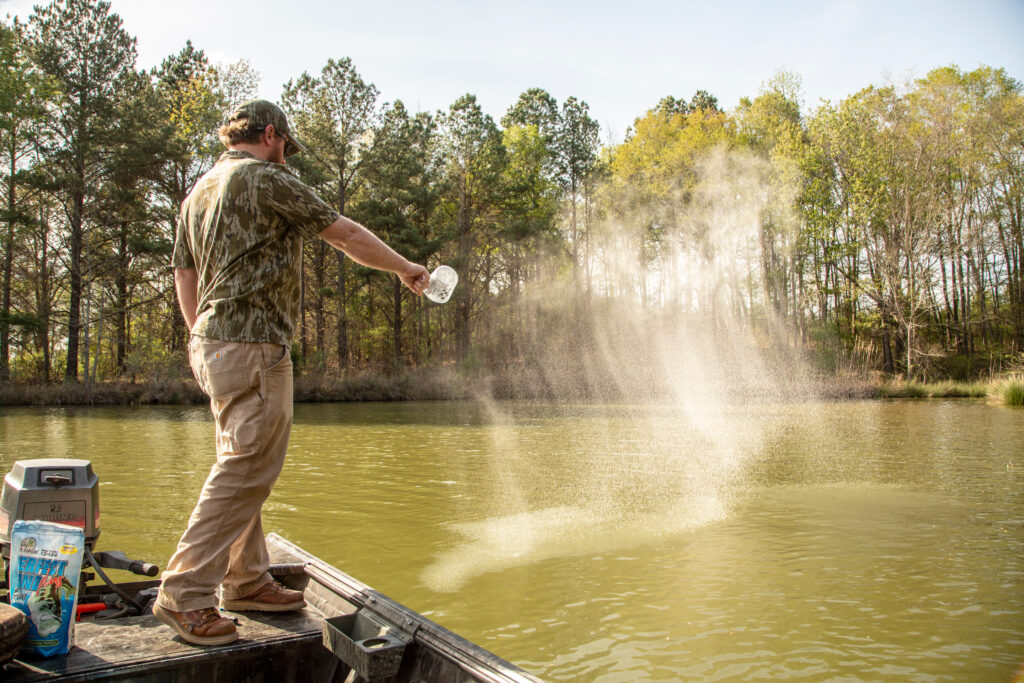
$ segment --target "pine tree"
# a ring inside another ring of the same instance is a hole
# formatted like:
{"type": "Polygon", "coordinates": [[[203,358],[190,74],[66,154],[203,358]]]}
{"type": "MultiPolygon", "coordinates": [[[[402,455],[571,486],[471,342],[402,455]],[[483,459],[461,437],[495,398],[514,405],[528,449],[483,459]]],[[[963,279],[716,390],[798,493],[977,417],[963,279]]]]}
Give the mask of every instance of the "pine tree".
{"type": "Polygon", "coordinates": [[[55,0],[51,5],[37,8],[29,20],[28,37],[34,61],[44,73],[56,82],[62,97],[51,108],[47,123],[54,145],[48,155],[56,167],[62,189],[60,200],[68,217],[68,249],[69,287],[66,380],[78,380],[83,282],[83,262],[89,255],[88,235],[94,199],[93,190],[110,170],[105,164],[106,154],[111,147],[114,122],[120,100],[125,97],[125,82],[135,76],[136,40],[124,31],[120,17],[110,11],[110,3],[85,0],[55,0]]]}
{"type": "Polygon", "coordinates": [[[35,329],[41,324],[39,317],[26,311],[15,311],[12,307],[13,270],[21,232],[33,222],[33,213],[27,200],[37,193],[40,178],[31,161],[40,141],[36,129],[44,116],[46,101],[54,96],[53,84],[36,70],[29,60],[24,39],[24,26],[15,21],[11,26],[0,25],[0,108],[0,164],[5,172],[0,182],[4,194],[2,221],[6,227],[3,238],[2,291],[0,307],[0,380],[10,380],[10,346],[12,325],[35,329]]]}
{"type": "MultiPolygon", "coordinates": [[[[284,88],[282,103],[297,137],[304,141],[314,153],[313,158],[300,161],[307,173],[319,176],[313,183],[319,185],[325,193],[325,199],[344,215],[350,198],[362,182],[360,171],[365,154],[371,149],[376,139],[371,133],[379,118],[377,103],[378,89],[371,83],[365,83],[348,57],[336,61],[330,58],[317,79],[305,72],[295,81],[289,81],[284,88]]],[[[337,298],[338,331],[337,354],[339,368],[343,370],[349,365],[349,326],[346,306],[349,298],[346,260],[343,252],[335,251],[337,260],[336,293],[319,282],[317,288],[318,306],[323,307],[322,296],[332,292],[337,298]]],[[[323,275],[327,247],[320,242],[314,245],[317,277],[323,275]]],[[[321,338],[318,332],[318,353],[324,354],[321,338]]],[[[323,317],[322,309],[317,315],[318,327],[323,317]]]]}

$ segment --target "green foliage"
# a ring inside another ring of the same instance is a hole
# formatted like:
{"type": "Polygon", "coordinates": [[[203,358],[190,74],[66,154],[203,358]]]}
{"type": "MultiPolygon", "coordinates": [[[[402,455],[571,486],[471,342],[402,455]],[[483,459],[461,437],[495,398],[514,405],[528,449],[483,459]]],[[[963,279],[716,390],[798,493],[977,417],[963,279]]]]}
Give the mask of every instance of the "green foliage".
{"type": "Polygon", "coordinates": [[[69,264],[66,379],[78,380],[80,351],[88,352],[88,339],[80,350],[82,328],[81,307],[85,283],[83,256],[89,255],[97,188],[113,174],[115,165],[105,164],[107,156],[119,146],[118,117],[125,112],[125,103],[139,77],[135,70],[136,41],[124,31],[120,17],[110,12],[110,3],[85,0],[55,0],[52,4],[36,8],[28,23],[27,38],[34,65],[58,87],[59,96],[49,104],[45,124],[46,143],[42,146],[61,192],[57,195],[69,219],[68,254],[69,264]]]}
{"type": "Polygon", "coordinates": [[[988,382],[978,382],[970,383],[946,381],[929,383],[921,382],[893,382],[882,385],[880,393],[882,397],[889,398],[987,398],[993,390],[993,384],[988,382]]]}
{"type": "Polygon", "coordinates": [[[189,40],[185,46],[178,54],[170,56],[153,72],[164,109],[164,119],[169,130],[163,131],[170,136],[173,147],[173,157],[179,162],[178,166],[198,162],[205,167],[218,146],[214,132],[222,117],[219,110],[221,102],[216,89],[216,72],[209,64],[204,52],[193,47],[189,40]]]}
{"type": "Polygon", "coordinates": [[[41,333],[43,323],[38,316],[12,309],[19,306],[15,296],[23,287],[15,280],[15,266],[27,257],[29,251],[22,246],[37,225],[32,204],[33,196],[44,191],[53,191],[58,187],[40,165],[33,166],[31,161],[44,139],[37,131],[45,121],[48,106],[58,95],[54,80],[43,75],[30,60],[29,47],[25,41],[25,27],[16,21],[10,26],[0,25],[0,147],[0,167],[7,171],[0,178],[0,193],[5,198],[0,211],[0,219],[4,224],[2,244],[3,257],[0,284],[0,378],[9,379],[11,362],[11,343],[23,343],[26,330],[36,335],[41,333]],[[20,336],[11,326],[23,327],[20,336]]]}
{"type": "Polygon", "coordinates": [[[717,98],[706,90],[700,89],[695,92],[689,104],[683,98],[678,99],[671,95],[665,96],[654,109],[649,111],[648,115],[653,113],[666,118],[671,118],[675,116],[685,116],[693,112],[701,111],[712,112],[720,112],[717,98]]]}
{"type": "Polygon", "coordinates": [[[1005,404],[1009,406],[1024,406],[1024,382],[1014,381],[1010,381],[1006,385],[1003,391],[1003,399],[1005,404]]]}
{"type": "Polygon", "coordinates": [[[327,182],[324,192],[325,198],[343,212],[350,193],[356,190],[361,180],[358,171],[366,152],[372,148],[376,137],[372,132],[379,119],[377,108],[378,89],[372,84],[367,84],[358,73],[349,57],[339,60],[329,59],[317,78],[305,72],[297,79],[285,84],[282,96],[282,105],[297,136],[313,150],[316,163],[327,182]]]}
{"type": "MultiPolygon", "coordinates": [[[[1024,337],[1024,276],[1020,264],[1024,207],[1024,87],[1000,68],[944,66],[901,86],[871,87],[809,110],[803,106],[799,76],[781,71],[727,112],[709,91],[697,90],[688,101],[669,94],[635,120],[623,143],[602,147],[587,102],[530,87],[508,107],[498,126],[470,93],[442,112],[413,114],[398,100],[384,106],[349,58],[337,58],[286,83],[281,98],[295,132],[314,152],[289,159],[289,166],[335,207],[366,225],[413,261],[456,266],[461,283],[451,304],[440,308],[410,295],[392,275],[354,266],[315,241],[304,247],[304,336],[295,342],[297,372],[316,372],[327,386],[332,374],[449,364],[477,377],[496,367],[524,368],[551,334],[572,348],[585,342],[583,322],[626,299],[669,319],[722,305],[738,310],[766,344],[784,340],[825,373],[880,372],[909,379],[886,390],[898,396],[978,396],[977,375],[1008,368],[1024,337]],[[731,271],[729,284],[686,281],[710,266],[731,271]],[[756,229],[740,241],[721,226],[746,221],[756,229]],[[549,297],[571,302],[565,309],[542,308],[537,301],[549,297]],[[920,379],[952,376],[966,383],[922,384],[920,379]]],[[[116,373],[178,381],[186,332],[175,305],[168,261],[179,205],[222,150],[215,131],[230,109],[256,94],[259,76],[247,61],[215,65],[191,41],[146,75],[135,70],[136,45],[108,3],[95,0],[57,0],[34,11],[26,25],[13,20],[0,27],[0,235],[4,275],[0,298],[0,374],[53,379],[53,364],[66,360],[69,378],[99,357],[99,378],[116,373]]],[[[366,384],[352,390],[366,396],[403,393],[366,384]]]]}
{"type": "Polygon", "coordinates": [[[410,116],[402,102],[398,101],[386,108],[376,134],[375,144],[367,151],[363,169],[364,183],[359,202],[352,210],[353,215],[378,227],[375,231],[402,253],[417,261],[424,261],[434,254],[439,246],[439,237],[430,234],[429,221],[438,198],[438,187],[434,175],[433,160],[435,125],[432,117],[426,114],[410,116]]]}
{"type": "Polygon", "coordinates": [[[969,383],[947,382],[942,382],[932,391],[931,396],[935,398],[983,398],[987,397],[989,390],[989,386],[985,383],[981,382],[969,383]]]}
{"type": "Polygon", "coordinates": [[[555,230],[558,207],[558,187],[546,172],[553,153],[535,125],[507,127],[503,133],[503,144],[507,151],[508,162],[504,170],[504,178],[506,203],[504,208],[508,218],[503,224],[502,231],[512,245],[525,244],[555,230]]]}
{"type": "Polygon", "coordinates": [[[550,145],[554,140],[558,130],[560,117],[557,102],[548,92],[540,88],[531,88],[521,94],[517,102],[510,107],[506,114],[501,120],[501,126],[506,129],[517,127],[534,127],[538,133],[543,139],[546,145],[550,145]]]}
{"type": "Polygon", "coordinates": [[[597,148],[599,129],[599,123],[590,117],[587,103],[570,96],[562,105],[559,123],[554,136],[555,164],[558,171],[558,181],[571,198],[578,191],[584,180],[594,169],[597,159],[597,148]]]}
{"type": "MultiPolygon", "coordinates": [[[[285,84],[282,96],[282,106],[288,115],[293,132],[311,149],[312,159],[302,159],[295,167],[305,181],[318,190],[325,200],[344,214],[348,211],[351,199],[360,191],[364,178],[361,171],[376,142],[383,137],[378,129],[380,114],[377,107],[378,89],[364,81],[349,58],[339,60],[329,59],[317,78],[305,72],[297,79],[285,84]]],[[[333,274],[336,279],[338,295],[334,303],[337,320],[337,356],[339,369],[347,367],[350,357],[348,311],[351,302],[350,286],[359,286],[357,282],[350,282],[349,268],[340,254],[327,260],[322,245],[313,248],[314,282],[321,289],[326,275],[323,263],[336,260],[338,266],[333,274]]],[[[328,304],[322,297],[311,302],[319,332],[316,336],[317,352],[325,353],[322,321],[326,320],[328,304]]]]}
{"type": "Polygon", "coordinates": [[[731,136],[725,115],[711,110],[698,110],[687,113],[678,112],[668,115],[659,107],[636,121],[630,137],[614,151],[611,164],[613,180],[638,190],[653,204],[671,195],[679,188],[689,189],[696,180],[698,162],[718,146],[731,144],[731,136]]]}
{"type": "Polygon", "coordinates": [[[717,98],[707,91],[702,89],[696,91],[691,99],[689,106],[690,111],[720,111],[717,98]]]}
{"type": "Polygon", "coordinates": [[[35,332],[40,330],[45,322],[32,313],[11,312],[9,313],[0,313],[0,324],[8,326],[19,327],[31,332],[35,332]]]}

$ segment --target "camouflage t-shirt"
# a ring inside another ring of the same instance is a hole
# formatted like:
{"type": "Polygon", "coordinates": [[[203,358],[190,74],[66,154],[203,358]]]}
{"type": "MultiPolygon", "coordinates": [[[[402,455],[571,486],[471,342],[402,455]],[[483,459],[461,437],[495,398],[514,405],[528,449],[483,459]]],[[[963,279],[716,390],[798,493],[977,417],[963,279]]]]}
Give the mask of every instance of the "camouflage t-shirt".
{"type": "Polygon", "coordinates": [[[263,161],[246,152],[228,150],[198,182],[184,202],[179,217],[172,261],[174,268],[195,268],[198,272],[198,318],[192,334],[227,341],[269,342],[290,346],[299,312],[302,238],[314,238],[340,215],[280,164],[263,161]]]}

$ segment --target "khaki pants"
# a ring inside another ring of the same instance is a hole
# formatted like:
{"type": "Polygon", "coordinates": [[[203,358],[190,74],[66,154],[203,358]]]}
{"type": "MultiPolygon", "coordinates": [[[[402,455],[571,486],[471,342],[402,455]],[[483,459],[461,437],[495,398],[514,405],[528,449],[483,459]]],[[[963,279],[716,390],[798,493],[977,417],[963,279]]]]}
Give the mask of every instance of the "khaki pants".
{"type": "Polygon", "coordinates": [[[215,591],[220,584],[225,600],[249,595],[271,578],[268,572],[269,559],[261,523],[261,509],[283,467],[292,421],[292,363],[286,347],[268,343],[229,342],[194,336],[189,341],[189,362],[201,387],[210,397],[211,410],[215,419],[217,459],[205,483],[186,530],[164,572],[157,603],[173,611],[190,611],[218,605],[215,591]]]}

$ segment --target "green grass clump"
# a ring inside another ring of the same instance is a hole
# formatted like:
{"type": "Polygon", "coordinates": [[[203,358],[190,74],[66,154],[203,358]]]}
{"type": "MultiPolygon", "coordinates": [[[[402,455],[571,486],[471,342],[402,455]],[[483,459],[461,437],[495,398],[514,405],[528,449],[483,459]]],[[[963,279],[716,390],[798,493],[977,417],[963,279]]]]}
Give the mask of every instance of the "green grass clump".
{"type": "Polygon", "coordinates": [[[927,386],[916,382],[904,382],[900,381],[887,383],[882,385],[879,393],[882,398],[924,398],[928,397],[929,393],[927,386]]]}
{"type": "Polygon", "coordinates": [[[928,386],[914,382],[907,382],[903,388],[903,395],[908,398],[924,398],[929,396],[928,386]]]}
{"type": "Polygon", "coordinates": [[[988,395],[989,387],[987,383],[982,382],[965,383],[961,382],[943,381],[930,386],[929,395],[933,398],[984,398],[988,395]]]}
{"type": "Polygon", "coordinates": [[[1024,406],[1024,383],[1016,381],[1010,381],[1005,385],[1003,392],[1003,398],[1006,405],[1011,406],[1024,406]]]}
{"type": "Polygon", "coordinates": [[[878,395],[883,398],[908,398],[912,399],[925,398],[986,398],[990,392],[990,383],[981,381],[969,383],[945,380],[937,382],[899,381],[886,383],[880,386],[878,395]]]}

